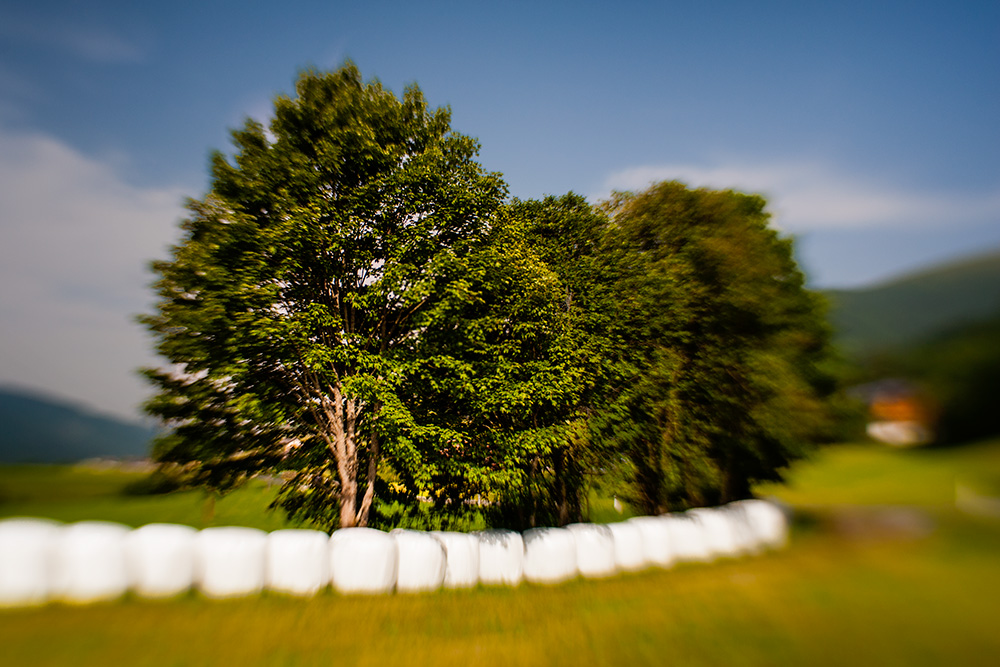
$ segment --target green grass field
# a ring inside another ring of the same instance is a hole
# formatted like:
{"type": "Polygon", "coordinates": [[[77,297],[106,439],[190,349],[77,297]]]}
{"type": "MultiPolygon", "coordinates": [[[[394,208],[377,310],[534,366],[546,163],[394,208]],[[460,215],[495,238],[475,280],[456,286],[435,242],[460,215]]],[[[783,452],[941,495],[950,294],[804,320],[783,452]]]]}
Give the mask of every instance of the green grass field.
{"type": "MultiPolygon", "coordinates": [[[[790,547],[783,551],[746,559],[642,572],[603,581],[576,581],[556,587],[537,586],[380,597],[343,597],[330,592],[305,601],[273,595],[230,601],[209,601],[193,593],[176,600],[153,602],[135,599],[80,608],[56,604],[37,609],[0,611],[0,663],[14,665],[121,664],[138,665],[550,665],[993,665],[1000,653],[1000,518],[965,514],[955,509],[955,480],[984,494],[997,492],[1000,479],[1000,440],[953,450],[895,451],[870,444],[830,447],[792,471],[788,487],[771,486],[760,490],[792,504],[798,510],[790,547]]],[[[42,469],[0,468],[0,514],[44,515],[64,520],[101,517],[135,525],[156,520],[200,524],[201,497],[198,493],[140,498],[116,496],[126,481],[121,474],[42,469]],[[43,500],[33,491],[59,480],[43,500]]],[[[259,484],[218,502],[214,523],[242,523],[272,529],[283,525],[279,517],[264,514],[270,490],[259,484]]]]}
{"type": "Polygon", "coordinates": [[[67,522],[86,520],[116,521],[133,527],[155,522],[179,523],[199,528],[224,525],[249,526],[271,531],[292,526],[281,513],[267,510],[276,490],[257,479],[216,501],[210,518],[205,516],[206,495],[198,490],[156,495],[127,495],[124,490],[128,485],[145,477],[145,473],[135,473],[67,466],[20,465],[16,466],[0,466],[0,516],[40,516],[67,522]]]}

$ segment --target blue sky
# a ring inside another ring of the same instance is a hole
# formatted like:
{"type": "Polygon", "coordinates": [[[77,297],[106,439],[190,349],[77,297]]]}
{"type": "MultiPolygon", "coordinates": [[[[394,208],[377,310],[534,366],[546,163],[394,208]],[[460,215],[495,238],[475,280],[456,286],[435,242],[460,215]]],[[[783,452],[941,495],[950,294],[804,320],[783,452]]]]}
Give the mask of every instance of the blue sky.
{"type": "Polygon", "coordinates": [[[395,92],[417,82],[432,106],[451,105],[455,130],[480,138],[482,164],[505,175],[512,195],[524,198],[576,191],[596,202],[614,189],[639,189],[660,178],[759,192],[769,197],[776,227],[796,237],[799,258],[814,287],[864,286],[934,262],[1000,247],[1000,5],[992,2],[542,2],[189,2],[159,3],[0,0],[0,383],[44,390],[117,415],[134,415],[145,390],[132,369],[154,362],[149,343],[130,316],[149,309],[151,276],[143,268],[176,238],[182,199],[205,192],[209,150],[229,150],[228,131],[249,115],[266,121],[274,94],[291,92],[298,70],[335,68],[347,58],[395,92]]]}

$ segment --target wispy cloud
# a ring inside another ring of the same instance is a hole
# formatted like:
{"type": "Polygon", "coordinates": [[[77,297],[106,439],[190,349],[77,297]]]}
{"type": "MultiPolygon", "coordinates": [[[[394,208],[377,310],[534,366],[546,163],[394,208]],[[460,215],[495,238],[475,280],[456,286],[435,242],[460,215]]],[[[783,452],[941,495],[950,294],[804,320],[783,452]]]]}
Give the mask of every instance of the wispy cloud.
{"type": "Polygon", "coordinates": [[[679,180],[693,187],[729,188],[762,194],[767,197],[777,225],[789,231],[798,232],[821,229],[886,228],[904,226],[930,228],[1000,221],[1000,191],[972,193],[944,191],[911,190],[840,171],[822,162],[789,160],[776,162],[729,161],[712,166],[681,164],[641,166],[615,172],[605,179],[603,192],[597,193],[592,199],[604,198],[613,190],[623,191],[644,189],[654,182],[666,180],[679,180]]]}
{"type": "Polygon", "coordinates": [[[62,143],[44,135],[17,135],[0,128],[0,381],[43,388],[64,387],[69,395],[90,396],[94,406],[125,415],[138,400],[142,385],[132,378],[134,368],[149,359],[149,348],[140,329],[130,321],[134,314],[148,309],[150,276],[145,267],[150,259],[166,257],[168,244],[176,237],[176,223],[182,214],[182,191],[178,188],[139,188],[126,183],[111,165],[81,154],[62,143]]]}
{"type": "Polygon", "coordinates": [[[10,11],[0,11],[0,35],[9,40],[32,44],[46,48],[53,48],[94,62],[105,63],[125,63],[141,61],[145,57],[148,40],[135,36],[128,36],[105,25],[98,24],[91,20],[49,13],[33,15],[10,11]]]}

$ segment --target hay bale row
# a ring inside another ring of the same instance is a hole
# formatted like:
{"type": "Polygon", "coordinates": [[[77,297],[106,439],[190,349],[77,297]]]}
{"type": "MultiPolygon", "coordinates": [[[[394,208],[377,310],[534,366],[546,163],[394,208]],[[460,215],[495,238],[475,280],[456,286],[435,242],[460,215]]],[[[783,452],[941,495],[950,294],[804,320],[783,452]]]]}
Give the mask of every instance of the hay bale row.
{"type": "Polygon", "coordinates": [[[388,533],[368,528],[341,529],[331,535],[313,530],[281,530],[269,533],[249,528],[223,527],[198,530],[180,525],[152,524],[133,530],[119,524],[92,521],[66,525],[39,519],[11,519],[0,521],[0,606],[28,606],[56,600],[72,603],[87,603],[118,598],[129,591],[146,598],[174,597],[193,588],[212,598],[254,595],[266,589],[295,596],[311,596],[330,586],[342,593],[418,592],[483,585],[554,584],[577,577],[600,578],[648,567],[669,567],[675,563],[739,557],[786,545],[788,522],[779,507],[761,500],[745,500],[717,508],[706,508],[654,517],[638,517],[616,524],[574,524],[561,528],[536,528],[520,533],[502,530],[467,533],[396,530],[388,533]]]}

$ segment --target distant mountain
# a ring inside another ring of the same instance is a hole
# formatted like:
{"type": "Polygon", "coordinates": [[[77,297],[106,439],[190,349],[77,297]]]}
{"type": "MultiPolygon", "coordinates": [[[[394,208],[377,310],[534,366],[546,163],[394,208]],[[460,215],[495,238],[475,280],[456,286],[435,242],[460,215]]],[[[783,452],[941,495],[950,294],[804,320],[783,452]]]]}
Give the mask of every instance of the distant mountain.
{"type": "Polygon", "coordinates": [[[90,413],[84,409],[58,400],[9,388],[0,388],[0,463],[65,463],[100,457],[148,457],[151,440],[156,433],[155,428],[90,413]]]}
{"type": "Polygon", "coordinates": [[[830,318],[835,330],[835,339],[843,352],[850,357],[857,358],[884,351],[890,351],[918,343],[959,325],[987,319],[1000,312],[1000,249],[992,252],[941,265],[870,288],[854,290],[830,290],[825,292],[831,303],[830,318]]]}

